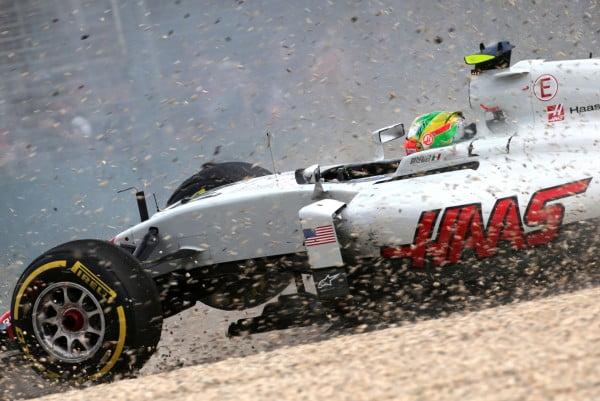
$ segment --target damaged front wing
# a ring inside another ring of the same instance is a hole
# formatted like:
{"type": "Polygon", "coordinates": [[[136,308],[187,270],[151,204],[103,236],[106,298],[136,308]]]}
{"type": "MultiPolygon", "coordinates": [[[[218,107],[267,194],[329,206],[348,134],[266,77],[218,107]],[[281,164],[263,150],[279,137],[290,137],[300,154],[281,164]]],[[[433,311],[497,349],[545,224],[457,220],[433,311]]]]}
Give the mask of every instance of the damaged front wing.
{"type": "Polygon", "coordinates": [[[14,339],[14,335],[12,327],[10,310],[9,311],[0,316],[0,345],[3,345],[9,341],[14,339]]]}

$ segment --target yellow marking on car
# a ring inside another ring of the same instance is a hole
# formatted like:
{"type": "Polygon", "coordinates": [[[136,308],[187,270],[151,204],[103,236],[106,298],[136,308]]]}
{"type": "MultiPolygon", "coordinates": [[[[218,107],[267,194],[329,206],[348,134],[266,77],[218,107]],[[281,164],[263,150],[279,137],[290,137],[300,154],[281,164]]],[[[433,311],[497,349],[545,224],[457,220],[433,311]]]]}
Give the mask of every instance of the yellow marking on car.
{"type": "Polygon", "coordinates": [[[93,375],[91,375],[89,379],[93,381],[98,379],[103,376],[111,370],[117,362],[123,350],[125,342],[126,336],[126,320],[123,306],[118,306],[117,311],[119,322],[119,336],[117,346],[110,360],[100,371],[93,375]]]}
{"type": "Polygon", "coordinates": [[[203,188],[199,190],[192,195],[192,197],[194,197],[203,193],[206,192],[206,189],[203,188]]]}
{"type": "Polygon", "coordinates": [[[60,267],[65,267],[67,262],[63,260],[52,261],[41,266],[36,269],[28,276],[19,289],[19,290],[15,299],[16,300],[12,316],[15,321],[19,318],[19,309],[21,300],[23,295],[25,291],[33,280],[42,273],[48,270],[60,267]]]}
{"type": "Polygon", "coordinates": [[[90,269],[85,266],[79,261],[76,261],[70,270],[77,275],[78,279],[79,278],[102,298],[108,301],[112,298],[116,298],[117,293],[93,273],[90,269]]]}
{"type": "Polygon", "coordinates": [[[48,379],[59,379],[61,376],[57,373],[51,371],[47,371],[46,373],[45,371],[45,377],[48,379]]]}
{"type": "Polygon", "coordinates": [[[466,64],[472,65],[477,64],[494,59],[495,57],[496,56],[485,54],[473,54],[465,57],[464,58],[466,64]]]}
{"type": "Polygon", "coordinates": [[[22,344],[21,349],[24,355],[31,361],[33,366],[41,372],[44,372],[46,369],[31,353],[25,339],[23,331],[19,327],[15,327],[15,335],[18,341],[22,344]]]}

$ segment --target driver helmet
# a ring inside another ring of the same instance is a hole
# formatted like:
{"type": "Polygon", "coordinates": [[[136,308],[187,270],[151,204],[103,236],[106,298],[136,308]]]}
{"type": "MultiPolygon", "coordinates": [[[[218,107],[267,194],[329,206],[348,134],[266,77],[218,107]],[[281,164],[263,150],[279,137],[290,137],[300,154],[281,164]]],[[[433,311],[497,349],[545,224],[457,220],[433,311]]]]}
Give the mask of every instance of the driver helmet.
{"type": "Polygon", "coordinates": [[[450,112],[446,111],[435,111],[417,117],[410,126],[405,144],[405,149],[407,154],[415,153],[419,151],[451,145],[455,140],[462,137],[464,132],[464,117],[461,111],[450,112]]]}

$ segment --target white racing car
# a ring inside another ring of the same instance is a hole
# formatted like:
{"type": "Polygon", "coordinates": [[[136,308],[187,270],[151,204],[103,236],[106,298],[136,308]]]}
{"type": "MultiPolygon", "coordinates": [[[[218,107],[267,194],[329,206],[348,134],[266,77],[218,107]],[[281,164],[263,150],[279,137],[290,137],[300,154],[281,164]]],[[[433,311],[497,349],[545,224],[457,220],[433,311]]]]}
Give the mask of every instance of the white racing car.
{"type": "Polygon", "coordinates": [[[449,277],[460,283],[481,282],[506,270],[530,269],[539,274],[551,267],[568,270],[575,265],[589,270],[597,265],[597,224],[600,217],[600,59],[557,61],[529,60],[510,65],[511,44],[501,41],[464,58],[473,67],[469,91],[470,103],[477,119],[477,134],[446,147],[435,148],[392,159],[383,158],[383,143],[405,136],[402,123],[372,133],[380,148],[375,161],[322,167],[317,165],[277,175],[245,163],[226,163],[209,166],[182,184],[174,193],[165,209],[149,217],[142,192],[137,194],[142,222],[116,235],[111,241],[79,240],[56,246],[31,263],[17,282],[10,311],[0,318],[0,328],[15,342],[36,369],[47,377],[70,381],[103,381],[141,367],[158,344],[163,319],[200,302],[224,310],[244,309],[268,302],[261,316],[233,323],[229,334],[264,331],[335,319],[335,313],[346,313],[363,298],[402,307],[405,294],[428,283],[443,288],[449,277]],[[296,293],[281,295],[280,291],[295,283],[296,293]]]}

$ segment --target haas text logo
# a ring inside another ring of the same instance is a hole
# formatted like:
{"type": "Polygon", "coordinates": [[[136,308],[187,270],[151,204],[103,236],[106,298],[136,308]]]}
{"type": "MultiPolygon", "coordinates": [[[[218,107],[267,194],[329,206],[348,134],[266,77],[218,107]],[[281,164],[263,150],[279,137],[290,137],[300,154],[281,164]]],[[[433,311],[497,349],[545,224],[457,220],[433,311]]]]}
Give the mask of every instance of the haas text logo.
{"type": "Polygon", "coordinates": [[[472,250],[477,258],[481,259],[497,255],[499,242],[504,241],[514,250],[532,247],[553,241],[556,237],[563,220],[565,209],[561,203],[548,204],[549,202],[583,193],[586,191],[592,178],[588,178],[540,190],[533,194],[522,217],[526,226],[538,228],[534,232],[525,232],[516,196],[501,198],[497,200],[491,212],[486,226],[483,220],[481,203],[476,203],[446,208],[441,218],[436,240],[432,239],[441,209],[426,211],[422,213],[418,222],[413,243],[399,246],[381,248],[381,253],[383,257],[410,258],[414,267],[423,267],[427,259],[431,259],[434,266],[440,266],[459,262],[465,251],[472,250]]]}

